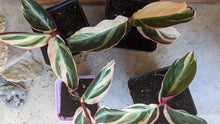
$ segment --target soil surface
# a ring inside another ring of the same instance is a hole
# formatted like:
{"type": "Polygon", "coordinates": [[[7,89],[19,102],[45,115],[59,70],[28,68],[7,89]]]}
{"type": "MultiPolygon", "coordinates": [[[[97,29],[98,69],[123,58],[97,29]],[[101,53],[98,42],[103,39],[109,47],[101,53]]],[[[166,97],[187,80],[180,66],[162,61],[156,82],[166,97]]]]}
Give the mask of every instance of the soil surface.
{"type": "MultiPolygon", "coordinates": [[[[157,71],[151,72],[143,75],[137,76],[139,77],[132,78],[128,81],[128,85],[130,92],[131,95],[133,99],[134,103],[138,103],[151,104],[151,103],[158,104],[158,96],[161,86],[162,81],[168,69],[168,67],[157,71]]],[[[197,113],[195,106],[190,93],[189,89],[187,88],[186,90],[177,96],[170,100],[167,104],[170,106],[175,109],[181,109],[186,111],[192,114],[196,115],[197,113]]],[[[167,123],[162,121],[166,121],[164,117],[162,115],[157,122],[160,122],[167,123]]]]}
{"type": "MultiPolygon", "coordinates": [[[[157,0],[147,0],[149,1],[143,0],[108,0],[107,3],[106,14],[106,18],[109,19],[114,19],[116,16],[121,15],[128,17],[131,17],[133,13],[142,8],[146,5],[152,2],[159,1],[157,0]]],[[[145,38],[137,31],[136,27],[132,27],[130,32],[124,37],[116,47],[129,49],[145,51],[151,52],[155,50],[156,50],[157,44],[154,42],[145,38]]]]}
{"type": "MultiPolygon", "coordinates": [[[[68,89],[65,84],[66,83],[62,83],[61,86],[61,108],[59,116],[66,117],[73,117],[73,115],[74,115],[77,108],[81,106],[80,102],[79,101],[75,101],[73,97],[69,94],[68,89]]],[[[79,87],[77,91],[78,92],[81,97],[82,95],[85,91],[93,79],[80,79],[79,82],[79,87]]],[[[91,112],[92,116],[94,116],[96,111],[97,111],[98,107],[98,105],[96,104],[92,105],[86,105],[86,106],[91,112]]]]}
{"type": "Polygon", "coordinates": [[[69,37],[78,30],[84,27],[89,26],[88,22],[82,9],[78,2],[73,0],[70,0],[70,1],[59,3],[58,4],[47,9],[47,10],[54,20],[57,26],[57,29],[60,35],[63,39],[65,39],[69,37]]]}

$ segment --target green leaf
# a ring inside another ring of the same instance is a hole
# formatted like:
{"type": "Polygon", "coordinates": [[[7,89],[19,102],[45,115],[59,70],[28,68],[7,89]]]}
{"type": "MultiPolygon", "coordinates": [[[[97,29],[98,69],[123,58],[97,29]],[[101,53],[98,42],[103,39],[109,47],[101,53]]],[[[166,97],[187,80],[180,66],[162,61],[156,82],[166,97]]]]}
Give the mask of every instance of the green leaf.
{"type": "Polygon", "coordinates": [[[159,115],[159,109],[157,105],[153,104],[148,105],[140,104],[135,104],[123,109],[112,109],[104,107],[103,107],[100,109],[98,111],[95,116],[95,119],[98,123],[103,124],[109,123],[120,124],[151,124],[155,122],[158,119],[159,115]]]}
{"type": "Polygon", "coordinates": [[[26,49],[32,49],[44,46],[48,43],[49,39],[51,39],[51,36],[47,34],[31,33],[3,33],[1,34],[0,35],[0,40],[13,46],[26,49]]]}
{"type": "Polygon", "coordinates": [[[53,20],[47,12],[47,11],[42,8],[36,1],[32,0],[22,0],[22,8],[23,14],[26,19],[28,22],[32,27],[34,29],[38,31],[45,32],[51,32],[55,30],[56,30],[56,26],[53,20]]]}
{"type": "Polygon", "coordinates": [[[72,90],[72,91],[78,88],[79,79],[78,78],[76,67],[76,65],[73,58],[71,53],[60,36],[56,36],[51,39],[48,44],[48,55],[51,65],[52,68],[55,73],[61,80],[65,82],[70,91],[72,90]]]}
{"type": "Polygon", "coordinates": [[[163,80],[159,95],[159,100],[161,103],[161,97],[166,97],[175,96],[179,94],[185,90],[190,84],[195,76],[197,67],[196,58],[194,51],[191,51],[184,56],[177,59],[171,66],[168,70],[163,80]]]}
{"type": "Polygon", "coordinates": [[[176,40],[180,35],[180,34],[174,27],[170,27],[159,29],[152,29],[148,28],[146,29],[139,27],[137,27],[138,30],[142,35],[143,36],[148,39],[160,44],[170,44],[175,42],[176,40]]]}
{"type": "Polygon", "coordinates": [[[180,110],[172,110],[167,107],[167,105],[165,105],[164,108],[163,113],[164,111],[164,115],[167,120],[170,124],[207,124],[207,122],[205,120],[194,115],[192,115],[184,111],[180,110]]]}
{"type": "Polygon", "coordinates": [[[112,20],[104,20],[98,24],[94,27],[86,27],[81,29],[75,33],[69,38],[67,39],[70,45],[70,50],[73,52],[80,52],[78,51],[84,52],[88,52],[101,50],[110,48],[118,44],[121,39],[127,34],[131,27],[127,17],[119,16],[112,20]]]}
{"type": "MultiPolygon", "coordinates": [[[[79,107],[76,111],[73,118],[72,124],[89,124],[89,123],[86,119],[85,112],[84,112],[82,107],[79,107]]],[[[91,113],[87,108],[87,111],[91,119],[91,113]]]]}
{"type": "Polygon", "coordinates": [[[133,18],[132,22],[134,26],[145,28],[154,28],[152,29],[158,28],[162,28],[174,25],[181,23],[187,22],[191,20],[196,16],[195,11],[190,8],[184,1],[184,3],[180,3],[168,1],[163,1],[159,2],[154,2],[150,4],[139,10],[132,15],[133,18]]]}
{"type": "Polygon", "coordinates": [[[96,103],[104,97],[104,96],[108,91],[109,90],[112,83],[114,67],[115,63],[115,61],[113,60],[110,62],[104,67],[102,69],[98,74],[96,77],[89,86],[88,88],[82,96],[81,101],[86,103],[89,104],[94,104],[96,103]]]}

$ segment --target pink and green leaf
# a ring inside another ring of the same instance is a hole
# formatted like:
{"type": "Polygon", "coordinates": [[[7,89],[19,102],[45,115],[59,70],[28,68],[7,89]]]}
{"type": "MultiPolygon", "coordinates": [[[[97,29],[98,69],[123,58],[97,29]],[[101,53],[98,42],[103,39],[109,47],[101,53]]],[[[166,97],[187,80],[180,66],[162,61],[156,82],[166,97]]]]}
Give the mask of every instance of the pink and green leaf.
{"type": "Polygon", "coordinates": [[[98,24],[94,27],[86,27],[81,29],[75,33],[69,38],[67,39],[70,45],[70,50],[73,52],[88,52],[101,50],[110,48],[118,44],[121,39],[127,34],[131,27],[127,17],[119,16],[112,20],[104,20],[98,24]]]}
{"type": "Polygon", "coordinates": [[[175,96],[181,93],[182,92],[189,86],[193,79],[196,73],[197,68],[196,57],[194,51],[191,51],[184,56],[179,58],[176,60],[175,61],[168,70],[163,80],[159,95],[159,102],[162,103],[160,102],[164,103],[165,102],[161,101],[162,97],[170,97],[175,96]]]}
{"type": "Polygon", "coordinates": [[[74,60],[70,51],[65,44],[63,40],[60,36],[56,36],[51,39],[48,44],[48,55],[51,65],[51,66],[57,77],[61,79],[61,80],[65,82],[70,91],[72,91],[78,88],[79,79],[78,78],[75,61],[74,60]]]}
{"type": "MultiPolygon", "coordinates": [[[[85,113],[82,107],[79,107],[76,111],[73,118],[72,124],[91,124],[87,121],[85,113]]],[[[91,115],[91,111],[90,113],[89,109],[86,108],[90,118],[90,121],[92,119],[91,115]]]]}
{"type": "Polygon", "coordinates": [[[158,119],[159,115],[159,109],[157,105],[153,104],[148,105],[142,104],[135,104],[123,109],[112,109],[104,107],[103,107],[100,109],[98,111],[95,116],[95,120],[100,124],[151,124],[155,122],[158,119]]]}
{"type": "Polygon", "coordinates": [[[110,62],[104,67],[102,69],[98,74],[96,77],[89,86],[88,88],[82,96],[81,99],[81,101],[86,103],[89,104],[94,104],[101,100],[107,93],[110,88],[111,84],[112,84],[113,74],[115,62],[113,59],[111,62],[110,62]]]}
{"type": "Polygon", "coordinates": [[[173,110],[168,108],[166,104],[164,107],[164,108],[163,112],[165,117],[170,124],[207,124],[207,122],[205,120],[194,115],[192,115],[182,110],[173,110]]]}
{"type": "Polygon", "coordinates": [[[143,36],[148,39],[160,44],[171,44],[175,42],[176,40],[180,35],[180,34],[174,27],[170,27],[158,29],[154,29],[146,28],[137,27],[138,30],[142,35],[143,36]]]}
{"type": "Polygon", "coordinates": [[[51,36],[47,34],[31,33],[18,33],[10,32],[12,33],[8,32],[10,33],[4,33],[0,34],[0,40],[13,46],[25,49],[32,49],[41,47],[47,45],[48,42],[51,38],[51,36]]]}
{"type": "Polygon", "coordinates": [[[190,8],[184,1],[184,3],[180,3],[168,1],[161,1],[159,2],[154,2],[150,4],[139,10],[132,15],[133,20],[132,21],[133,25],[138,27],[147,28],[151,28],[153,29],[158,28],[162,28],[167,27],[181,23],[187,22],[191,20],[196,16],[195,11],[190,8]]]}
{"type": "Polygon", "coordinates": [[[42,8],[36,1],[32,0],[22,0],[22,8],[23,14],[26,19],[28,22],[32,27],[34,29],[38,31],[45,32],[51,32],[56,30],[56,26],[53,20],[49,14],[48,15],[47,11],[42,8]]]}

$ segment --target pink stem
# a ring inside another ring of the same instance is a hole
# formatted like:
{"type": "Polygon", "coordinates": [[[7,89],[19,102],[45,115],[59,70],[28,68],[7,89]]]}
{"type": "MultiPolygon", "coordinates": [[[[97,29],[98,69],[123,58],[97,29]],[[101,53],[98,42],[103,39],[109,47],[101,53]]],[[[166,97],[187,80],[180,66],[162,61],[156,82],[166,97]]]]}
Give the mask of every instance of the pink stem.
{"type": "Polygon", "coordinates": [[[56,31],[52,31],[51,33],[44,33],[42,34],[47,34],[52,36],[53,37],[54,37],[58,34],[60,33],[56,31]]]}
{"type": "Polygon", "coordinates": [[[90,124],[92,124],[92,122],[89,115],[85,105],[84,102],[80,102],[82,107],[83,107],[83,109],[85,113],[86,119],[89,123],[90,124]]]}
{"type": "Polygon", "coordinates": [[[175,109],[167,105],[168,108],[172,110],[176,110],[175,109]]]}
{"type": "Polygon", "coordinates": [[[133,17],[129,17],[128,21],[129,21],[132,26],[132,23],[133,17]]]}

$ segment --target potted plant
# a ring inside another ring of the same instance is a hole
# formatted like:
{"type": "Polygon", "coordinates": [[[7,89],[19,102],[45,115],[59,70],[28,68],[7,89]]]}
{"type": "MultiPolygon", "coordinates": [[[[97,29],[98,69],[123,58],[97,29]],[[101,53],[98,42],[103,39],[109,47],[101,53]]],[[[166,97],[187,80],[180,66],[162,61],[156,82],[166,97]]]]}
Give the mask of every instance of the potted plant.
{"type": "MultiPolygon", "coordinates": [[[[115,22],[109,20],[105,20],[101,22],[94,27],[87,27],[83,28],[76,32],[71,36],[67,39],[71,52],[75,53],[76,52],[90,52],[100,50],[104,48],[110,48],[117,45],[130,31],[132,32],[131,28],[137,28],[137,29],[143,37],[155,42],[162,44],[169,44],[174,43],[176,39],[180,36],[180,33],[172,26],[177,24],[187,22],[191,20],[195,17],[195,11],[191,8],[185,3],[180,3],[164,1],[162,2],[154,2],[145,6],[141,9],[140,9],[131,16],[127,17],[120,15],[115,15],[115,22]],[[111,47],[106,47],[106,45],[111,45],[111,47]]],[[[128,38],[132,40],[132,45],[136,44],[141,40],[134,40],[136,36],[132,35],[133,38],[128,38]]],[[[148,46],[140,44],[139,48],[143,50],[148,46]]],[[[119,1],[115,1],[116,3],[119,1]]]]}
{"type": "MultiPolygon", "coordinates": [[[[161,88],[161,85],[165,75],[170,67],[171,66],[163,68],[157,70],[131,78],[128,81],[128,85],[130,93],[135,104],[136,103],[140,103],[149,104],[153,103],[155,104],[159,104],[158,98],[159,92],[161,88]]],[[[184,91],[172,99],[168,102],[166,103],[170,106],[175,109],[181,109],[187,111],[188,113],[196,115],[197,113],[197,111],[193,101],[192,97],[188,88],[187,87],[184,91]]]]}
{"type": "MultiPolygon", "coordinates": [[[[84,27],[90,26],[87,19],[78,0],[64,0],[66,1],[62,1],[46,9],[54,21],[57,27],[57,31],[58,31],[60,35],[64,40],[70,36],[78,30],[84,27]]],[[[44,46],[40,48],[43,54],[46,64],[50,65],[50,63],[47,52],[47,47],[49,46],[44,46]]],[[[34,32],[38,32],[36,31],[34,30],[34,32]]]]}
{"type": "MultiPolygon", "coordinates": [[[[110,19],[114,19],[116,16],[121,15],[128,17],[131,17],[133,13],[137,11],[142,8],[148,4],[152,3],[150,2],[155,2],[159,0],[156,0],[117,0],[107,0],[106,3],[106,11],[105,18],[110,19]]],[[[118,45],[117,45],[114,47],[129,49],[145,51],[151,52],[155,50],[156,50],[157,44],[157,43],[147,39],[141,36],[141,35],[135,27],[132,27],[130,32],[129,32],[127,36],[126,36],[120,41],[118,45]]]]}
{"type": "MultiPolygon", "coordinates": [[[[76,65],[72,56],[72,52],[89,52],[101,50],[110,48],[118,44],[121,39],[125,36],[130,29],[132,25],[137,27],[142,34],[144,36],[153,40],[165,44],[173,43],[179,34],[174,28],[164,28],[172,25],[181,23],[189,21],[193,19],[195,15],[195,11],[188,7],[186,3],[164,2],[158,2],[150,4],[142,9],[133,14],[132,18],[128,18],[123,16],[118,16],[113,20],[105,20],[101,22],[95,27],[89,27],[83,28],[78,31],[72,35],[68,38],[66,43],[64,39],[60,36],[55,23],[51,17],[38,3],[33,0],[22,0],[22,9],[24,16],[33,29],[40,33],[13,32],[3,33],[0,34],[0,40],[14,46],[21,48],[28,49],[32,49],[44,46],[48,44],[48,50],[47,50],[52,69],[58,78],[64,82],[67,87],[69,93],[76,98],[80,98],[82,106],[81,110],[85,111],[86,115],[86,119],[90,122],[88,116],[89,112],[87,112],[84,106],[84,102],[88,104],[93,103],[90,99],[92,91],[97,92],[100,91],[95,88],[96,86],[96,82],[101,83],[98,79],[102,79],[104,77],[98,75],[83,95],[81,96],[76,92],[78,88],[79,84],[79,80],[76,69],[76,65]],[[167,10],[161,14],[160,12],[161,10],[167,10]],[[160,6],[162,8],[156,8],[156,6],[160,6]],[[172,9],[168,8],[172,6],[172,9]],[[95,91],[93,89],[98,90],[95,91]]],[[[105,68],[99,74],[112,72],[111,69],[114,62],[110,62],[105,68]],[[108,72],[105,72],[107,68],[108,72]]],[[[101,96],[94,96],[99,98],[95,99],[95,104],[107,91],[109,85],[99,92],[106,91],[102,93],[101,92],[101,96]]],[[[105,77],[103,80],[109,79],[109,76],[105,77]]],[[[105,86],[104,84],[100,86],[105,86]]]]}
{"type": "MultiPolygon", "coordinates": [[[[67,39],[63,39],[62,37],[66,38],[68,36],[68,32],[66,32],[60,36],[59,29],[52,18],[38,3],[33,0],[22,0],[22,7],[23,13],[26,19],[34,30],[39,33],[6,33],[0,34],[0,39],[5,42],[15,46],[27,49],[31,49],[45,46],[49,44],[48,48],[55,49],[54,45],[61,46],[57,44],[61,44],[66,47],[67,46],[70,48],[65,48],[66,51],[74,53],[81,52],[88,52],[97,51],[110,48],[118,44],[123,37],[128,33],[132,25],[138,28],[139,32],[145,37],[154,41],[158,42],[162,44],[169,44],[174,42],[179,35],[175,28],[169,26],[189,21],[193,19],[195,15],[195,11],[188,7],[187,3],[163,2],[157,2],[150,4],[139,10],[135,13],[129,18],[122,16],[118,16],[113,20],[104,20],[98,24],[94,27],[87,27],[83,28],[76,32],[67,39]],[[32,39],[32,42],[28,42],[23,39],[32,39]],[[16,42],[10,42],[15,40],[13,36],[17,36],[16,42]],[[157,6],[162,6],[158,9],[157,6]],[[162,9],[165,12],[161,13],[162,9]],[[62,43],[58,43],[59,41],[62,41],[62,43]],[[51,44],[55,42],[54,39],[57,43],[51,44]]],[[[53,10],[56,6],[48,10],[48,11],[53,10]]],[[[53,50],[47,50],[48,53],[53,50]]],[[[51,54],[56,54],[55,50],[53,53],[51,54]]],[[[54,61],[54,59],[49,61],[54,61]]]]}
{"type": "MultiPolygon", "coordinates": [[[[55,91],[56,109],[56,115],[59,120],[66,121],[72,121],[73,119],[73,117],[77,108],[81,106],[80,101],[76,99],[73,99],[76,97],[74,97],[68,92],[68,88],[62,80],[58,79],[57,79],[55,83],[55,91]]],[[[78,76],[79,78],[79,85],[76,91],[78,92],[79,96],[83,96],[82,95],[88,87],[89,85],[95,77],[96,76],[90,75],[78,76]]],[[[92,105],[87,105],[87,106],[91,111],[93,113],[91,113],[94,117],[94,115],[97,110],[99,106],[99,104],[97,103],[92,105]]]]}
{"type": "Polygon", "coordinates": [[[107,92],[111,85],[114,66],[114,60],[109,63],[102,69],[89,86],[88,88],[79,99],[82,104],[82,106],[77,109],[73,118],[73,124],[80,124],[78,123],[87,124],[106,124],[121,123],[126,124],[130,123],[132,124],[136,123],[141,124],[156,123],[160,124],[169,123],[173,124],[174,123],[189,123],[207,124],[206,121],[194,115],[190,114],[185,111],[181,110],[176,110],[167,104],[167,102],[175,97],[186,89],[192,81],[195,75],[197,66],[196,61],[196,57],[194,51],[192,51],[174,61],[174,62],[169,69],[166,74],[163,81],[159,94],[158,98],[159,102],[158,104],[135,104],[130,106],[123,109],[113,109],[106,107],[100,107],[94,116],[94,118],[90,113],[89,109],[84,106],[85,103],[89,104],[93,104],[98,102],[107,92]]]}

